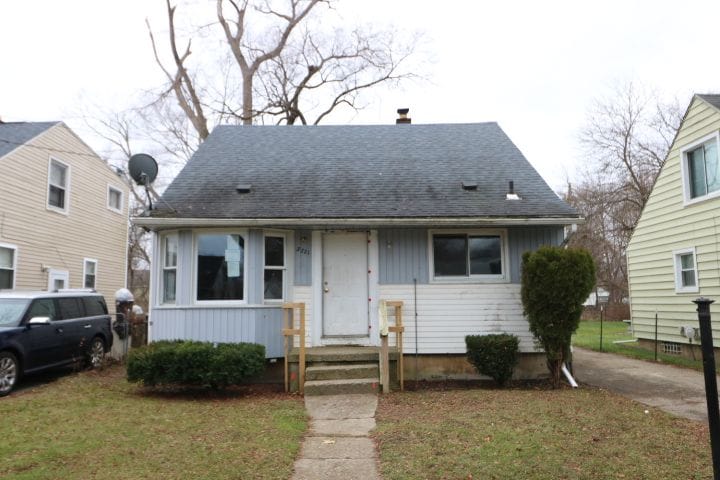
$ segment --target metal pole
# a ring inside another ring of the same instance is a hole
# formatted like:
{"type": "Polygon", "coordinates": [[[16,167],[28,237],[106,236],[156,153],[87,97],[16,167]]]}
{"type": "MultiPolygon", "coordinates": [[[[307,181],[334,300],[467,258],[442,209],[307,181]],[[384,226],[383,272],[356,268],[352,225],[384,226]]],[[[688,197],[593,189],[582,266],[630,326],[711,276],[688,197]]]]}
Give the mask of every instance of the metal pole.
{"type": "Polygon", "coordinates": [[[657,362],[658,348],[658,315],[656,311],[655,316],[655,339],[654,346],[655,344],[654,353],[654,361],[657,362]]]}
{"type": "Polygon", "coordinates": [[[603,306],[601,303],[600,308],[600,352],[604,351],[603,350],[603,306]]]}
{"type": "Polygon", "coordinates": [[[710,305],[715,301],[701,297],[693,301],[697,306],[698,318],[700,327],[703,364],[709,427],[710,435],[714,477],[715,480],[720,480],[720,408],[718,404],[718,396],[715,361],[714,356],[710,309],[710,305]]]}

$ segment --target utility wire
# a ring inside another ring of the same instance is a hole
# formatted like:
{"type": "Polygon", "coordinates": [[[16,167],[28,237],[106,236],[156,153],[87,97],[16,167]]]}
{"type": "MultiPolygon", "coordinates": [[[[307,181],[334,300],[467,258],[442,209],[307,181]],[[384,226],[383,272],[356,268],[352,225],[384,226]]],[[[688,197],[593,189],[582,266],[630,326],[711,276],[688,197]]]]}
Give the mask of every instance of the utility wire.
{"type": "Polygon", "coordinates": [[[90,157],[95,158],[102,158],[96,154],[91,154],[83,152],[80,152],[69,150],[58,149],[50,147],[46,147],[34,145],[28,143],[16,142],[6,139],[0,138],[0,143],[18,146],[23,146],[31,148],[59,153],[71,154],[90,157]]]}

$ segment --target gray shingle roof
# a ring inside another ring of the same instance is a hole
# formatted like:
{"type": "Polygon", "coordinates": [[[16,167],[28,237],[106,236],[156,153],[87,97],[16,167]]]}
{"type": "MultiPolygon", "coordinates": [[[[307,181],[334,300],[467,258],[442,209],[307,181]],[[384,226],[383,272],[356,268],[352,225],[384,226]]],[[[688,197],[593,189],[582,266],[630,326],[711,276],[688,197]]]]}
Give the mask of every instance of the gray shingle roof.
{"type": "Polygon", "coordinates": [[[56,125],[61,122],[9,122],[7,123],[0,123],[0,157],[4,156],[43,132],[56,125]]]}
{"type": "Polygon", "coordinates": [[[468,124],[347,126],[218,126],[207,139],[164,193],[163,200],[177,211],[171,212],[160,202],[152,217],[215,218],[345,218],[558,217],[579,216],[572,208],[559,199],[496,123],[468,124]],[[521,201],[508,201],[506,197],[509,180],[514,181],[515,190],[521,197],[521,201]],[[463,190],[462,181],[478,182],[477,191],[463,190]],[[238,193],[235,188],[241,184],[252,184],[251,193],[238,193]]]}
{"type": "Polygon", "coordinates": [[[717,108],[720,109],[720,94],[697,94],[697,96],[717,108]]]}

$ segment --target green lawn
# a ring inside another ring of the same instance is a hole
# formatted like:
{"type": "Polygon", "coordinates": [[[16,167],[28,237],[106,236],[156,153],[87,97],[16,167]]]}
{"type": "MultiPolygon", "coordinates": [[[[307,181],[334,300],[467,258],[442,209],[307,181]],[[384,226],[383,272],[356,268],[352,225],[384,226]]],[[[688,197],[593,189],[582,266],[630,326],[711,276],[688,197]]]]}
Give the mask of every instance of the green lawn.
{"type": "Polygon", "coordinates": [[[0,478],[7,479],[245,479],[288,479],[307,423],[301,398],[264,390],[258,393],[239,389],[216,393],[153,394],[144,392],[124,380],[124,368],[117,366],[102,370],[61,376],[57,381],[15,393],[0,400],[0,478]]]}
{"type": "Polygon", "coordinates": [[[707,425],[677,418],[658,410],[630,401],[601,390],[591,388],[550,390],[538,388],[518,388],[504,390],[488,389],[403,392],[380,397],[377,415],[377,428],[373,434],[380,447],[381,470],[385,479],[668,479],[704,479],[713,478],[707,425]]]}
{"type": "MultiPolygon", "coordinates": [[[[603,325],[603,351],[619,354],[638,359],[654,361],[654,351],[641,348],[635,343],[612,343],[618,340],[633,340],[633,336],[629,331],[627,323],[616,321],[605,321],[603,325]]],[[[582,321],[572,340],[573,345],[580,347],[600,351],[600,321],[582,321]]],[[[700,358],[696,361],[682,357],[664,354],[658,352],[658,361],[679,366],[702,370],[702,362],[700,358]]]]}

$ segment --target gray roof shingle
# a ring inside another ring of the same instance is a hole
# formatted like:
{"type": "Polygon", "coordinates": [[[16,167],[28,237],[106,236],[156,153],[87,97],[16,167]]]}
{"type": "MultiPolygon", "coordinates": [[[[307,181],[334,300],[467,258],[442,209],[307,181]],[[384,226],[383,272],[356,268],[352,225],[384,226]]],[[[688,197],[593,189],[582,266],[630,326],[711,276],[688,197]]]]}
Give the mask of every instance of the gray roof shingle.
{"type": "Polygon", "coordinates": [[[217,126],[165,192],[152,217],[207,218],[393,218],[511,217],[524,218],[551,217],[578,217],[577,212],[557,197],[496,123],[473,124],[334,126],[217,126]],[[518,201],[506,200],[510,180],[522,199],[518,201]],[[477,182],[477,191],[469,191],[462,188],[462,181],[477,182]],[[251,193],[238,193],[235,188],[241,184],[252,184],[251,193]],[[175,212],[169,211],[163,203],[173,207],[175,212]]]}
{"type": "Polygon", "coordinates": [[[0,158],[14,150],[19,146],[23,145],[35,137],[61,122],[9,122],[7,123],[0,123],[0,158]]]}

